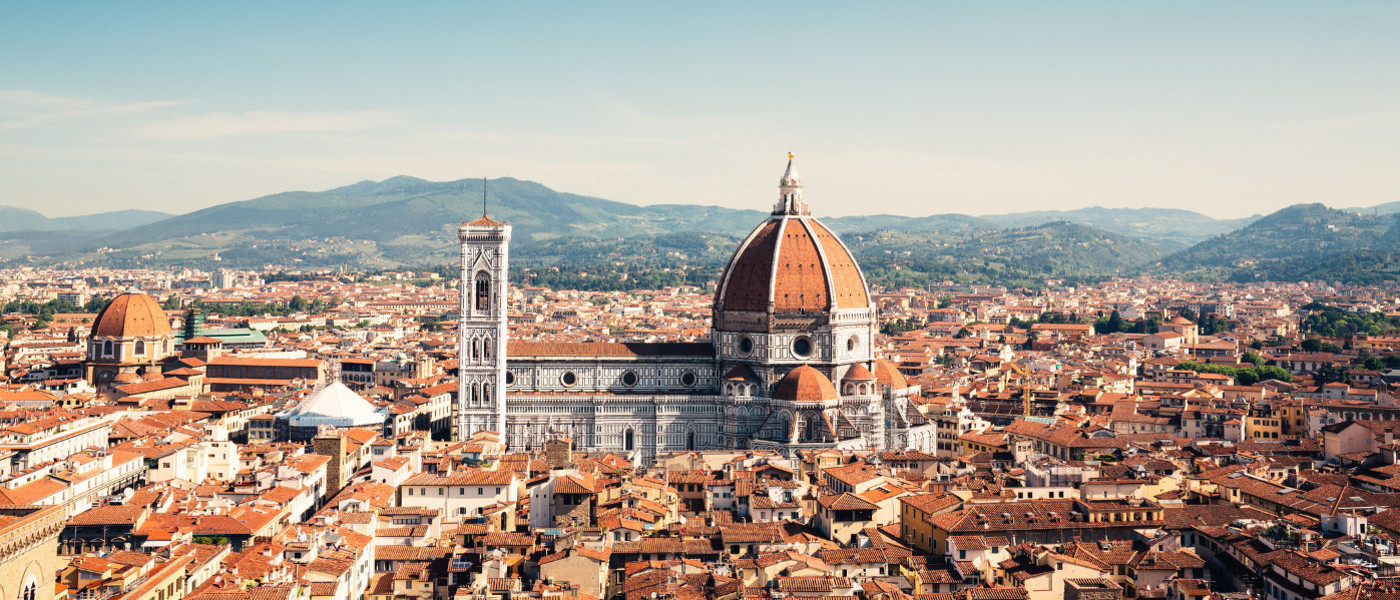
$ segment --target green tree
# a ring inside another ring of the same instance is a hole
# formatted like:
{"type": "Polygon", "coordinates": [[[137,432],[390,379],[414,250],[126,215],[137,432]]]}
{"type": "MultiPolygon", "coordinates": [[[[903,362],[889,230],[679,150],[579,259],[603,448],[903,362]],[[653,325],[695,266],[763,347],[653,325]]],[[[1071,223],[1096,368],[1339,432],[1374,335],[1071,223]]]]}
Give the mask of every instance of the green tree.
{"type": "Polygon", "coordinates": [[[1101,334],[1115,333],[1124,331],[1127,327],[1125,321],[1117,310],[1113,310],[1107,318],[1107,319],[1095,325],[1096,331],[1101,334]]]}

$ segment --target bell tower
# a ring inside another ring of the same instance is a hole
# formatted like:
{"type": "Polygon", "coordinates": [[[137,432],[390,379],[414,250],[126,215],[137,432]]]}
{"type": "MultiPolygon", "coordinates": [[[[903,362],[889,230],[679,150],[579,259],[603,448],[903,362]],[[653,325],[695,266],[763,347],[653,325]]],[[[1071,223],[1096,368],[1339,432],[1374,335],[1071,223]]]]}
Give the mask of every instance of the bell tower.
{"type": "Polygon", "coordinates": [[[512,227],[508,224],[490,219],[487,215],[487,187],[483,177],[482,216],[474,221],[460,223],[458,232],[461,249],[460,261],[458,342],[459,382],[456,411],[456,440],[466,440],[479,431],[496,431],[505,442],[505,400],[506,368],[508,249],[512,227]]]}

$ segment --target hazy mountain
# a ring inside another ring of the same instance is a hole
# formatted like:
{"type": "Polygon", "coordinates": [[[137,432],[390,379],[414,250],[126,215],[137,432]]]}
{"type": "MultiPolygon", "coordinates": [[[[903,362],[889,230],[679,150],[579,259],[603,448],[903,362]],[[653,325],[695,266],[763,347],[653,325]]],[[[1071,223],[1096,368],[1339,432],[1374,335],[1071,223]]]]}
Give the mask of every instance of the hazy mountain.
{"type": "Polygon", "coordinates": [[[1095,206],[1086,208],[1064,211],[1039,211],[985,216],[980,218],[1000,226],[1029,226],[1058,221],[1067,221],[1146,240],[1168,247],[1184,248],[1208,238],[1236,230],[1258,219],[1258,215],[1241,219],[1219,220],[1190,210],[1167,208],[1108,208],[1095,206]]]}
{"type": "Polygon", "coordinates": [[[49,222],[47,217],[36,211],[8,206],[0,206],[0,232],[38,230],[47,229],[49,222]]]}
{"type": "MultiPolygon", "coordinates": [[[[1388,265],[1393,219],[1330,209],[1319,205],[1299,205],[1265,217],[1221,221],[1188,210],[1092,208],[973,217],[956,213],[919,217],[876,215],[823,218],[882,279],[1026,280],[1131,274],[1141,269],[1200,276],[1292,278],[1291,274],[1327,272],[1327,265],[1388,265]]],[[[322,192],[286,192],[152,221],[164,215],[138,210],[50,220],[31,210],[0,208],[0,263],[131,266],[179,266],[259,268],[268,265],[369,268],[451,264],[455,253],[455,224],[481,214],[481,179],[435,182],[399,176],[382,182],[366,181],[322,192]]],[[[513,224],[516,263],[541,275],[599,268],[621,272],[638,267],[695,275],[689,268],[717,268],[737,241],[765,218],[766,211],[687,205],[641,206],[560,192],[534,182],[505,178],[488,182],[490,215],[513,224]]]]}
{"type": "Polygon", "coordinates": [[[1362,277],[1373,278],[1378,274],[1361,272],[1367,269],[1381,268],[1381,276],[1395,261],[1394,254],[1400,251],[1400,215],[1374,215],[1329,208],[1321,204],[1301,204],[1291,206],[1261,218],[1247,226],[1200,243],[1161,260],[1159,268],[1166,271],[1220,276],[1238,280],[1296,280],[1321,279],[1360,281],[1362,277]]]}
{"type": "Polygon", "coordinates": [[[173,217],[170,213],[143,210],[129,209],[88,215],[50,218],[50,222],[55,224],[57,229],[68,229],[82,231],[118,231],[153,223],[173,217]]]}
{"type": "Polygon", "coordinates": [[[45,231],[73,230],[78,231],[117,231],[148,224],[169,218],[174,215],[162,212],[139,210],[123,210],[80,216],[49,218],[38,212],[32,210],[6,206],[0,206],[0,232],[45,231]]]}

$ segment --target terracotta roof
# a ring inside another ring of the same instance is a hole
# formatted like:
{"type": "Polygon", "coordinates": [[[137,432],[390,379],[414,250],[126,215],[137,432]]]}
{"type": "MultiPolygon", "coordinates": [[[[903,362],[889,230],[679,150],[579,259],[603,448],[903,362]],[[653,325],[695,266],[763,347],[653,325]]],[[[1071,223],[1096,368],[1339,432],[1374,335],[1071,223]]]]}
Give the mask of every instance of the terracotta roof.
{"type": "Polygon", "coordinates": [[[172,332],[168,317],[153,297],[139,293],[125,293],[117,296],[105,307],[94,322],[91,335],[95,337],[113,337],[122,338],[171,336],[172,332]]]}
{"type": "Polygon", "coordinates": [[[826,375],[814,368],[804,364],[787,373],[776,385],[773,392],[773,398],[792,401],[820,401],[837,399],[839,396],[834,386],[826,375]]]}
{"type": "Polygon", "coordinates": [[[907,381],[901,372],[892,364],[888,361],[883,359],[877,359],[874,364],[874,371],[878,383],[889,387],[894,390],[902,390],[908,388],[907,381]]]}
{"type": "Polygon", "coordinates": [[[878,380],[877,376],[872,373],[862,365],[858,363],[849,368],[842,380],[878,380]]]}
{"type": "Polygon", "coordinates": [[[851,254],[832,232],[813,218],[777,215],[756,228],[740,246],[727,266],[716,297],[716,310],[792,312],[820,311],[869,307],[870,300],[863,276],[851,254]]]}
{"type": "Polygon", "coordinates": [[[506,225],[506,223],[496,221],[491,219],[485,215],[473,221],[464,223],[465,225],[470,226],[500,227],[506,225]]]}

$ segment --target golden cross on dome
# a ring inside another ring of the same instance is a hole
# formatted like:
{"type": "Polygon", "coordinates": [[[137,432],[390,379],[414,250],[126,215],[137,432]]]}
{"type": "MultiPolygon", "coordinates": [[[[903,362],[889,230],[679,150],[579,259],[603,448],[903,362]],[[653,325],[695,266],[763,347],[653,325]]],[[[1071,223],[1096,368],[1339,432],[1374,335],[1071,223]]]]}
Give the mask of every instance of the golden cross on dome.
{"type": "Polygon", "coordinates": [[[787,155],[790,161],[794,159],[794,155],[793,152],[789,151],[789,152],[787,155]]]}

